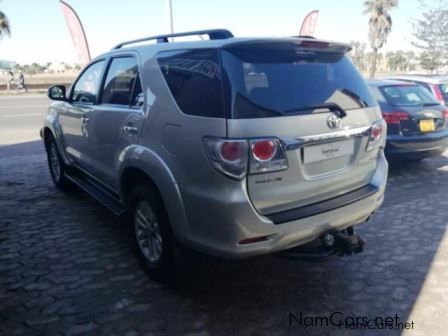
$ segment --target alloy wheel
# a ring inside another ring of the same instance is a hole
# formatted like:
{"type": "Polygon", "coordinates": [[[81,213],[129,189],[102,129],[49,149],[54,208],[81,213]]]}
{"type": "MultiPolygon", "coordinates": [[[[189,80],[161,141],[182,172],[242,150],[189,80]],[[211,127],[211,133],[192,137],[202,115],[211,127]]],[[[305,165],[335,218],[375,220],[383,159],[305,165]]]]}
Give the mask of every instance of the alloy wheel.
{"type": "Polygon", "coordinates": [[[148,202],[143,200],[137,203],[134,215],[134,224],[137,241],[140,249],[147,260],[152,263],[157,263],[160,259],[162,255],[162,237],[160,227],[157,216],[148,202]]]}

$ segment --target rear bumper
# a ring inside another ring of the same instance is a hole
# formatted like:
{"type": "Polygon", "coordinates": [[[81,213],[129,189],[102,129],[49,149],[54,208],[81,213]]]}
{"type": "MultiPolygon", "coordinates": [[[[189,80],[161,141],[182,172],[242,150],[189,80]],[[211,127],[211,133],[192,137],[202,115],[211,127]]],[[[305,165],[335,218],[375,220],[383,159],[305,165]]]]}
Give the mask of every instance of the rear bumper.
{"type": "Polygon", "coordinates": [[[420,159],[428,157],[440,155],[448,148],[448,129],[444,131],[412,136],[394,135],[388,135],[385,151],[387,157],[394,159],[420,159]]]}
{"type": "Polygon", "coordinates": [[[370,184],[369,185],[339,196],[320,202],[311,204],[306,206],[289,210],[267,215],[265,216],[275,224],[280,224],[312,216],[346,206],[378,193],[379,187],[370,184]]]}
{"type": "Polygon", "coordinates": [[[228,190],[198,189],[186,186],[180,186],[189,222],[187,236],[178,238],[191,247],[201,251],[205,253],[231,259],[241,258],[277,252],[304,244],[317,238],[323,233],[330,230],[341,230],[351,226],[365,222],[369,217],[382,203],[387,180],[388,166],[385,156],[382,152],[378,159],[378,165],[366,193],[362,193],[362,197],[352,198],[350,202],[341,200],[340,204],[320,209],[323,211],[313,212],[305,216],[301,215],[286,221],[281,220],[281,224],[276,225],[273,216],[260,215],[253,207],[248,196],[245,182],[240,182],[239,187],[229,188],[228,190]],[[238,244],[242,240],[266,235],[266,240],[249,244],[238,244]]]}

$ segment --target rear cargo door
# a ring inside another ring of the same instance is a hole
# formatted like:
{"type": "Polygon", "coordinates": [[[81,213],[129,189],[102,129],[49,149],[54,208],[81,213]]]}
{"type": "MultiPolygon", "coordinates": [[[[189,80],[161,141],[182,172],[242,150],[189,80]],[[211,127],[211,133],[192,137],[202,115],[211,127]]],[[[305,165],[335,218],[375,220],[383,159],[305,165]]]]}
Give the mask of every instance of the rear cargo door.
{"type": "Polygon", "coordinates": [[[222,53],[223,66],[229,81],[228,96],[231,102],[231,117],[228,121],[228,137],[249,137],[254,138],[275,137],[281,140],[287,157],[288,168],[281,171],[249,175],[247,181],[248,192],[254,206],[261,214],[270,214],[315,203],[338,196],[368,185],[376,166],[378,151],[367,152],[368,133],[372,124],[381,118],[377,104],[362,78],[340,49],[321,45],[303,47],[296,43],[262,43],[230,48],[222,53]]]}

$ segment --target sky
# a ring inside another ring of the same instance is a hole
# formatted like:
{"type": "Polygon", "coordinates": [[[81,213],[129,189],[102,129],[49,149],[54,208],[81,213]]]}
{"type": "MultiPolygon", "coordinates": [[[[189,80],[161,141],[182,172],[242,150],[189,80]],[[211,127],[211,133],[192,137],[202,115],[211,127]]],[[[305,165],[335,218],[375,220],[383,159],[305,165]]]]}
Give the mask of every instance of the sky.
{"type": "MultiPolygon", "coordinates": [[[[319,38],[345,42],[356,40],[367,43],[368,29],[368,16],[362,14],[364,0],[172,0],[174,28],[175,32],[215,28],[227,28],[236,36],[289,36],[298,34],[302,21],[306,14],[312,10],[320,10],[315,36],[319,38]]],[[[58,0],[1,0],[0,8],[9,18],[13,34],[0,41],[0,59],[16,61],[20,64],[59,62],[72,63],[79,62],[58,0]]],[[[75,9],[83,24],[87,36],[92,58],[108,50],[119,42],[168,32],[166,0],[65,0],[75,9]]],[[[412,49],[412,27],[411,20],[421,15],[418,0],[399,0],[399,7],[392,10],[393,27],[386,46],[381,51],[412,49]]]]}

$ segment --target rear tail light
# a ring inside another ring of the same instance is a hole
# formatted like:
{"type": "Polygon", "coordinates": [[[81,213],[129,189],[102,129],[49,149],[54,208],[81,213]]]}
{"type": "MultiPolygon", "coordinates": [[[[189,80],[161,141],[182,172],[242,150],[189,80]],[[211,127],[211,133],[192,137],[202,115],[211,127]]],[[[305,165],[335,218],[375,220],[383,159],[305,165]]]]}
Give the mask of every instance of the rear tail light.
{"type": "Polygon", "coordinates": [[[368,143],[366,150],[367,151],[369,151],[379,147],[384,146],[386,137],[387,127],[385,120],[381,119],[373,124],[371,128],[368,143]]]}
{"type": "Polygon", "coordinates": [[[448,121],[448,109],[445,109],[443,113],[444,117],[445,120],[448,121]]]}
{"type": "Polygon", "coordinates": [[[251,140],[250,143],[251,154],[250,157],[250,173],[256,174],[257,173],[271,172],[283,170],[288,168],[288,164],[285,152],[279,139],[271,138],[263,139],[251,140]]]}
{"type": "Polygon", "coordinates": [[[387,124],[398,124],[401,122],[399,121],[404,121],[409,119],[409,117],[408,113],[404,112],[383,112],[382,115],[384,119],[387,124]]]}
{"type": "Polygon", "coordinates": [[[288,165],[285,152],[279,139],[273,138],[258,139],[254,140],[236,139],[229,139],[206,137],[204,141],[209,160],[215,169],[228,176],[236,179],[240,179],[244,178],[247,172],[249,163],[249,173],[264,173],[277,171],[287,169],[288,165]]]}
{"type": "Polygon", "coordinates": [[[214,138],[206,138],[204,141],[205,145],[210,161],[214,168],[226,175],[237,179],[241,179],[245,176],[247,171],[248,151],[248,145],[247,140],[234,140],[214,138]]]}
{"type": "Polygon", "coordinates": [[[246,156],[246,144],[243,143],[239,141],[224,141],[226,142],[222,142],[219,150],[219,154],[223,161],[227,162],[228,163],[236,163],[238,162],[246,156]]]}
{"type": "Polygon", "coordinates": [[[270,160],[275,156],[277,148],[277,146],[274,140],[262,140],[258,141],[255,141],[251,144],[252,154],[256,160],[261,161],[265,161],[270,160]]]}

